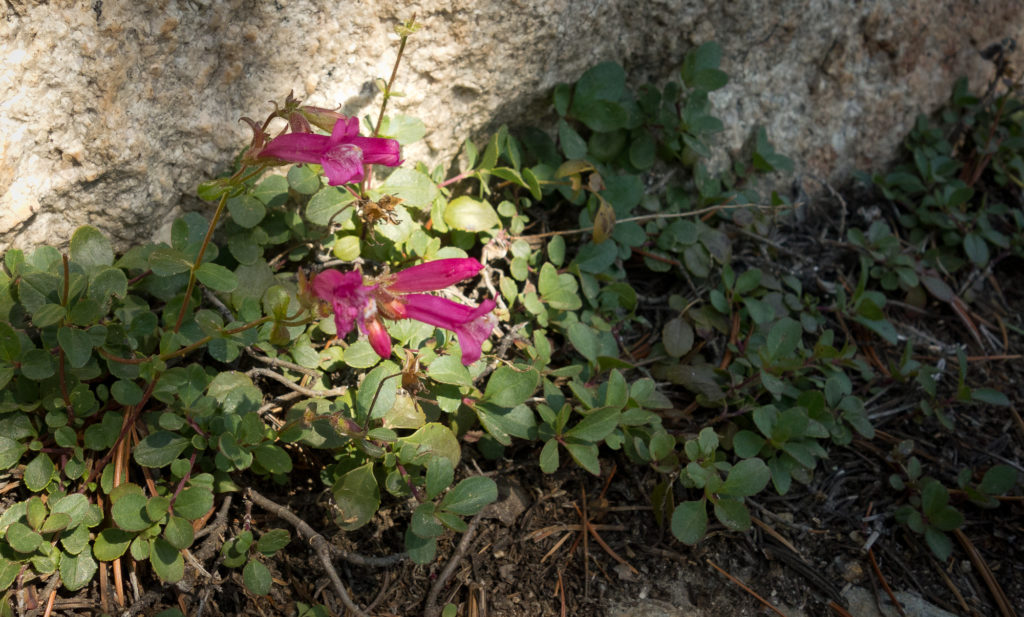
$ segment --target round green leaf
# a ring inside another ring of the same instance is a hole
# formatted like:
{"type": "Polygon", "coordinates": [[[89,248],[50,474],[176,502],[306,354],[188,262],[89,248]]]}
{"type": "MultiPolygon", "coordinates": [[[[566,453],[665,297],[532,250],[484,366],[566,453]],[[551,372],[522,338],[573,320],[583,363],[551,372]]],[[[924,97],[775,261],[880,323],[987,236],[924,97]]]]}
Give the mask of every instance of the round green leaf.
{"type": "Polygon", "coordinates": [[[33,492],[39,492],[46,488],[56,473],[56,468],[52,461],[46,453],[41,453],[30,462],[26,466],[23,479],[26,488],[33,492]]]}
{"type": "Polygon", "coordinates": [[[269,472],[275,474],[288,474],[292,469],[292,462],[287,452],[278,446],[268,443],[264,443],[259,446],[253,451],[256,461],[265,469],[269,472]]]}
{"type": "Polygon", "coordinates": [[[8,437],[0,435],[0,470],[6,470],[16,465],[21,459],[21,457],[27,449],[27,446],[8,437]]]}
{"type": "Polygon", "coordinates": [[[143,395],[142,389],[132,381],[123,379],[117,381],[112,385],[110,390],[112,395],[117,402],[125,406],[138,404],[142,401],[143,395]]]}
{"type": "Polygon", "coordinates": [[[770,479],[770,472],[764,461],[759,458],[749,458],[739,462],[731,468],[727,477],[720,489],[721,493],[739,497],[752,496],[764,489],[770,479]]]}
{"type": "Polygon", "coordinates": [[[97,536],[93,544],[93,552],[95,557],[101,561],[112,561],[123,555],[127,549],[135,534],[116,528],[109,528],[100,532],[97,536]]]}
{"type": "Polygon", "coordinates": [[[258,561],[254,560],[250,560],[243,569],[243,581],[247,589],[252,593],[256,595],[265,595],[270,592],[272,580],[270,571],[265,565],[258,561]]]}
{"type": "Polygon", "coordinates": [[[123,496],[111,505],[111,515],[115,523],[120,529],[130,532],[137,532],[149,528],[153,523],[147,512],[147,500],[143,495],[136,493],[131,493],[123,496]]]}
{"type": "Polygon", "coordinates": [[[496,212],[491,204],[466,195],[454,199],[447,204],[444,215],[445,222],[450,228],[472,232],[486,231],[500,226],[500,220],[496,212]]]}
{"type": "Polygon", "coordinates": [[[347,531],[359,528],[369,522],[377,510],[380,504],[380,493],[378,484],[373,471],[373,463],[371,462],[351,470],[340,477],[335,483],[332,491],[340,513],[336,519],[337,524],[343,529],[347,531]]]}
{"type": "Polygon", "coordinates": [[[727,527],[736,531],[745,531],[749,529],[751,525],[751,520],[749,512],[743,502],[738,500],[722,497],[716,502],[714,507],[716,518],[727,527]]]}
{"type": "Polygon", "coordinates": [[[495,405],[503,407],[514,407],[526,401],[534,392],[539,384],[540,376],[537,369],[519,370],[503,365],[494,371],[488,381],[483,398],[495,405]]]}
{"type": "Polygon", "coordinates": [[[182,517],[175,516],[171,516],[164,528],[163,536],[170,545],[178,549],[186,549],[191,545],[194,539],[194,531],[191,523],[182,517]]]}
{"type": "Polygon", "coordinates": [[[39,545],[42,541],[42,537],[40,534],[21,522],[14,522],[7,528],[6,539],[11,548],[20,553],[32,553],[39,545]]]}
{"type": "Polygon", "coordinates": [[[184,574],[184,561],[180,551],[162,538],[156,538],[151,541],[149,557],[155,572],[164,582],[173,583],[181,580],[184,574]]]}
{"type": "Polygon", "coordinates": [[[694,545],[702,539],[706,532],[708,518],[705,501],[701,500],[684,502],[678,505],[673,512],[671,519],[671,529],[674,536],[685,544],[694,545]]]}
{"type": "Polygon", "coordinates": [[[271,556],[288,545],[291,540],[290,532],[286,529],[272,529],[263,534],[259,539],[256,546],[256,550],[266,555],[271,556]]]}
{"type": "Polygon", "coordinates": [[[60,563],[60,576],[64,587],[70,591],[76,591],[88,585],[92,580],[98,569],[98,565],[89,552],[81,552],[75,555],[63,554],[60,563]]]}
{"type": "Polygon", "coordinates": [[[182,491],[175,500],[173,504],[173,512],[177,515],[189,520],[195,520],[200,518],[212,509],[214,500],[213,494],[210,489],[203,487],[190,487],[182,491]]]}
{"type": "Polygon", "coordinates": [[[73,233],[70,243],[70,256],[71,260],[87,269],[104,266],[110,266],[113,262],[114,254],[109,240],[104,234],[94,227],[88,226],[81,226],[73,233]]]}
{"type": "Polygon", "coordinates": [[[150,434],[139,443],[134,450],[133,455],[136,462],[145,467],[162,467],[168,465],[178,457],[189,445],[189,439],[179,434],[168,431],[161,430],[150,434]]]}
{"type": "Polygon", "coordinates": [[[196,274],[197,279],[208,287],[214,290],[229,293],[235,290],[238,286],[238,279],[232,271],[218,264],[208,262],[203,264],[197,269],[196,274]]]}

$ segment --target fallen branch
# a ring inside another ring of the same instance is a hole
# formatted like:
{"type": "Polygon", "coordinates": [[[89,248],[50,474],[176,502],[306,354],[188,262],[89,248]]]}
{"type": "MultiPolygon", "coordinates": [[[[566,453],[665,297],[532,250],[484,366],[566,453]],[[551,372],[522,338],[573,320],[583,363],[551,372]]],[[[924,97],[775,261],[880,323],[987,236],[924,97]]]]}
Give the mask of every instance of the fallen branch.
{"type": "Polygon", "coordinates": [[[441,609],[437,604],[437,600],[442,590],[454,573],[459,564],[471,546],[475,532],[482,515],[482,510],[472,518],[455,551],[445,567],[437,578],[429,591],[424,612],[424,617],[438,617],[441,613],[441,609]]]}
{"type": "Polygon", "coordinates": [[[330,545],[325,538],[287,508],[276,503],[261,495],[251,488],[247,488],[247,495],[251,500],[265,510],[285,520],[294,526],[301,536],[305,536],[316,553],[333,586],[335,592],[339,597],[346,608],[359,617],[368,617],[352,600],[332,564],[330,557],[330,545]]]}

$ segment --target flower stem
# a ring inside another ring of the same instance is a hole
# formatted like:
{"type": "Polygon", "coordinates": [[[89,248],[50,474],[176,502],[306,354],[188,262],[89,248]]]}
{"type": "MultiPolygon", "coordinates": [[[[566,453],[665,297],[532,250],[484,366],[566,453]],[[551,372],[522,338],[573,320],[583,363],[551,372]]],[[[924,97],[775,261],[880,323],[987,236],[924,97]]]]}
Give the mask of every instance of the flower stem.
{"type": "Polygon", "coordinates": [[[185,314],[189,308],[191,294],[194,288],[196,280],[196,273],[201,264],[205,253],[208,246],[211,241],[215,228],[225,208],[227,199],[227,193],[223,193],[221,197],[195,260],[191,267],[190,272],[189,279],[179,313],[173,330],[176,334],[181,328],[185,314]]]}

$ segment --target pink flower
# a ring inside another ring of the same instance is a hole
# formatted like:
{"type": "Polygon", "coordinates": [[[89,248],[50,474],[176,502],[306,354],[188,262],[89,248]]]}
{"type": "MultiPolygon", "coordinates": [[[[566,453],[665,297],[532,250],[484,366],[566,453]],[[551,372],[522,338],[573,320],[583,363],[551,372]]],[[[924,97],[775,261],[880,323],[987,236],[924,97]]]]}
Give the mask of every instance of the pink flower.
{"type": "Polygon", "coordinates": [[[330,136],[301,132],[286,133],[271,140],[261,151],[258,158],[272,158],[282,161],[321,164],[331,187],[364,180],[364,165],[377,164],[396,166],[401,163],[400,145],[393,139],[358,136],[358,118],[340,116],[335,123],[330,136]]]}
{"type": "Polygon", "coordinates": [[[439,297],[415,292],[439,290],[477,274],[484,267],[474,259],[453,258],[438,260],[411,267],[367,284],[359,272],[326,271],[314,277],[311,287],[315,295],[330,304],[334,312],[338,336],[345,336],[356,322],[375,350],[383,359],[391,356],[391,339],[380,317],[394,320],[409,318],[452,331],[457,335],[462,351],[462,363],[468,366],[480,358],[482,344],[489,336],[498,320],[491,314],[496,304],[489,298],[474,308],[439,297]]]}

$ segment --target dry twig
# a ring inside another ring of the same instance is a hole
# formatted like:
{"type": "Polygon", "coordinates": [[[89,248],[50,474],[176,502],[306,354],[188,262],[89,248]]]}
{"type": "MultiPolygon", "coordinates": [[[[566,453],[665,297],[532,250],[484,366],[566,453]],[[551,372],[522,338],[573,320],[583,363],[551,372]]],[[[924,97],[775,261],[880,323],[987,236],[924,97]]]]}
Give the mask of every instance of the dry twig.
{"type": "Polygon", "coordinates": [[[287,508],[276,503],[261,495],[250,487],[246,493],[251,500],[265,510],[285,520],[294,526],[298,532],[309,540],[333,586],[335,592],[348,610],[360,617],[368,616],[353,602],[331,562],[330,555],[330,545],[325,538],[287,508]]]}
{"type": "Polygon", "coordinates": [[[442,613],[437,601],[442,590],[452,576],[472,544],[476,530],[482,515],[482,510],[472,518],[455,551],[444,568],[431,587],[427,597],[424,613],[424,617],[437,617],[442,613]]]}

